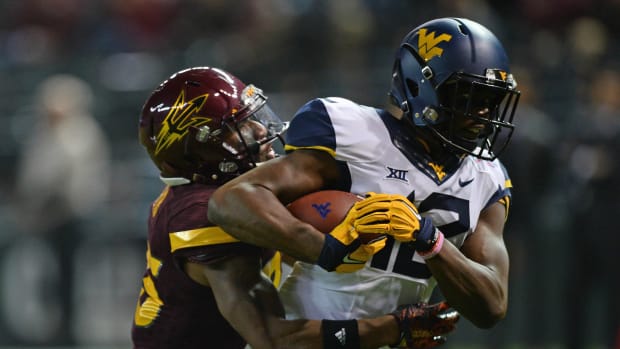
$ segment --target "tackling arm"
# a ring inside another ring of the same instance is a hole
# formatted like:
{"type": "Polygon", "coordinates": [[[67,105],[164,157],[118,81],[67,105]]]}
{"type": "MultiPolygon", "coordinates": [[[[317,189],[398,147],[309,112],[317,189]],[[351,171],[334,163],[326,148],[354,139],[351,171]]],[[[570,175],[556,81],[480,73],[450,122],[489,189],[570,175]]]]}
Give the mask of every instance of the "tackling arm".
{"type": "Polygon", "coordinates": [[[449,306],[443,302],[435,305],[419,304],[403,305],[392,313],[368,319],[333,321],[297,319],[285,321],[283,308],[276,289],[261,273],[259,255],[239,255],[230,257],[215,263],[206,264],[191,262],[184,262],[183,267],[188,276],[198,283],[211,288],[219,310],[232,327],[255,349],[296,348],[354,348],[369,349],[390,345],[400,348],[433,348],[445,343],[446,335],[453,331],[459,318],[455,311],[448,311],[449,306]],[[348,330],[340,335],[343,328],[348,330]]]}
{"type": "Polygon", "coordinates": [[[188,262],[184,263],[184,269],[190,278],[204,286],[210,287],[220,312],[232,327],[249,343],[255,348],[273,348],[274,344],[268,333],[266,326],[263,320],[263,313],[268,313],[278,317],[284,317],[284,310],[274,286],[260,274],[260,260],[258,255],[240,255],[230,257],[218,262],[207,264],[188,262]],[[251,293],[254,288],[261,292],[251,293]]]}
{"type": "Polygon", "coordinates": [[[459,315],[454,312],[446,313],[448,307],[444,304],[429,306],[424,304],[403,306],[392,313],[369,319],[330,321],[328,327],[323,320],[285,320],[281,303],[275,288],[268,280],[261,276],[258,256],[233,256],[217,263],[203,264],[188,262],[184,263],[184,270],[195,281],[205,286],[211,287],[220,311],[233,328],[255,349],[298,348],[355,348],[370,349],[394,344],[399,348],[433,348],[445,343],[445,335],[454,330],[459,315]],[[349,330],[344,335],[336,336],[341,330],[341,326],[349,330]]]}
{"type": "Polygon", "coordinates": [[[401,306],[392,313],[374,318],[338,321],[314,320],[299,319],[295,320],[286,320],[269,314],[265,314],[265,321],[275,344],[275,348],[282,349],[290,348],[341,349],[353,348],[358,349],[372,349],[381,347],[427,349],[438,347],[445,343],[447,339],[447,335],[455,329],[460,316],[455,310],[448,311],[449,306],[445,303],[430,305],[420,303],[401,306]],[[345,334],[339,335],[346,328],[350,329],[345,334]]]}
{"type": "MultiPolygon", "coordinates": [[[[235,306],[225,306],[221,309],[228,312],[223,314],[232,325],[248,342],[253,349],[284,349],[288,348],[311,349],[331,348],[324,346],[324,342],[322,320],[285,320],[276,305],[280,304],[275,287],[268,280],[263,279],[248,290],[238,288],[233,293],[236,297],[231,297],[230,290],[223,294],[217,291],[216,298],[217,302],[235,306]]],[[[385,315],[380,317],[369,319],[357,320],[358,333],[349,333],[342,339],[348,343],[357,335],[360,349],[371,349],[395,343],[400,336],[399,328],[394,316],[385,315]]],[[[352,348],[349,344],[345,344],[340,348],[352,348]]],[[[351,323],[355,321],[345,321],[351,323]]]]}

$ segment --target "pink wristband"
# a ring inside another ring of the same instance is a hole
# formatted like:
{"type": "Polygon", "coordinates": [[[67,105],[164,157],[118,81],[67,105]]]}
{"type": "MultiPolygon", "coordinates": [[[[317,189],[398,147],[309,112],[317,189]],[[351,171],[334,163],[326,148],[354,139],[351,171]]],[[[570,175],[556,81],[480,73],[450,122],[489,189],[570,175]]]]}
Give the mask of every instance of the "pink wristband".
{"type": "Polygon", "coordinates": [[[439,253],[443,245],[444,241],[444,236],[442,232],[438,230],[438,236],[436,241],[431,250],[425,253],[422,253],[418,252],[419,255],[425,260],[429,259],[433,257],[439,253]]]}

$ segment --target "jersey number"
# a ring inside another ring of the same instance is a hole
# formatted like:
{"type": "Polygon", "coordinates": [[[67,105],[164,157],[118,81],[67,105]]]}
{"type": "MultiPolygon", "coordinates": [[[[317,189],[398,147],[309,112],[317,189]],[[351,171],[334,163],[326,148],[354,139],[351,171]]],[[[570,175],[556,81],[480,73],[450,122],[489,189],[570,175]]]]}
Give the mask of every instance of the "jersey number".
{"type": "Polygon", "coordinates": [[[158,294],[153,278],[156,278],[162,265],[161,261],[151,256],[150,249],[147,245],[147,251],[146,255],[147,263],[147,269],[146,274],[143,279],[143,286],[140,292],[140,296],[136,308],[134,316],[134,322],[136,326],[145,327],[149,326],[157,317],[163,305],[163,303],[158,294]]]}
{"type": "MultiPolygon", "coordinates": [[[[447,238],[466,232],[470,228],[469,211],[469,201],[464,199],[440,193],[433,193],[420,203],[418,208],[420,213],[428,212],[435,209],[441,217],[445,214],[447,219],[441,219],[449,223],[437,226],[447,238]],[[452,221],[448,220],[453,216],[452,221]]],[[[431,277],[431,273],[425,263],[414,260],[415,250],[397,243],[389,236],[386,245],[380,252],[373,256],[370,266],[379,269],[415,278],[420,278],[427,279],[431,277]],[[394,256],[392,264],[390,263],[392,255],[394,256]]],[[[412,198],[413,193],[408,197],[412,198]]],[[[420,256],[417,260],[422,260],[420,256]]]]}

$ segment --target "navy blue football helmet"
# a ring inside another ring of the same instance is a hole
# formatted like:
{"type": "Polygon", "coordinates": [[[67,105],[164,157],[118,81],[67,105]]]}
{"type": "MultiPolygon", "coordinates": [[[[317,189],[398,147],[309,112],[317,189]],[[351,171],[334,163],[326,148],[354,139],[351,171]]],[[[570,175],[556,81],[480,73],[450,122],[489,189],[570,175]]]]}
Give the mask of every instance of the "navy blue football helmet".
{"type": "Polygon", "coordinates": [[[460,18],[442,18],[423,23],[405,36],[398,50],[393,68],[392,82],[389,94],[391,101],[401,109],[406,117],[422,132],[429,132],[450,150],[459,154],[470,154],[482,159],[494,160],[508,144],[514,130],[513,119],[520,93],[516,89],[516,81],[510,73],[508,57],[502,44],[490,30],[473,21],[460,18]]]}

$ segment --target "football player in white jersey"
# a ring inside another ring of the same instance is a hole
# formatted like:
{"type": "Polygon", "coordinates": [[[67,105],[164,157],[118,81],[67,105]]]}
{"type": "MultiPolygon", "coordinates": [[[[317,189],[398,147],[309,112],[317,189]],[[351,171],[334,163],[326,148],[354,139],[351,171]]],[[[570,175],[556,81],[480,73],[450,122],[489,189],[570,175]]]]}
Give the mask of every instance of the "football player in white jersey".
{"type": "MultiPolygon", "coordinates": [[[[507,144],[514,129],[512,121],[519,97],[515,80],[510,73],[507,54],[497,37],[481,24],[463,18],[440,18],[420,25],[405,36],[396,54],[388,103],[385,109],[360,105],[342,98],[322,98],[313,100],[301,107],[292,120],[286,138],[287,156],[276,159],[229,182],[213,194],[209,207],[209,219],[237,238],[261,246],[272,247],[301,258],[280,289],[288,317],[324,318],[337,320],[373,316],[395,309],[398,304],[428,301],[437,284],[449,304],[479,328],[490,328],[504,317],[507,309],[509,260],[502,233],[510,204],[510,179],[497,157],[507,144]],[[323,189],[338,189],[366,195],[368,210],[352,209],[342,224],[326,235],[291,216],[284,205],[305,194],[323,189]],[[359,250],[359,233],[387,233],[380,249],[359,250]],[[354,263],[358,258],[364,267],[354,263]],[[351,273],[329,273],[334,270],[351,273]]],[[[324,328],[324,337],[336,329],[324,328]]]]}

